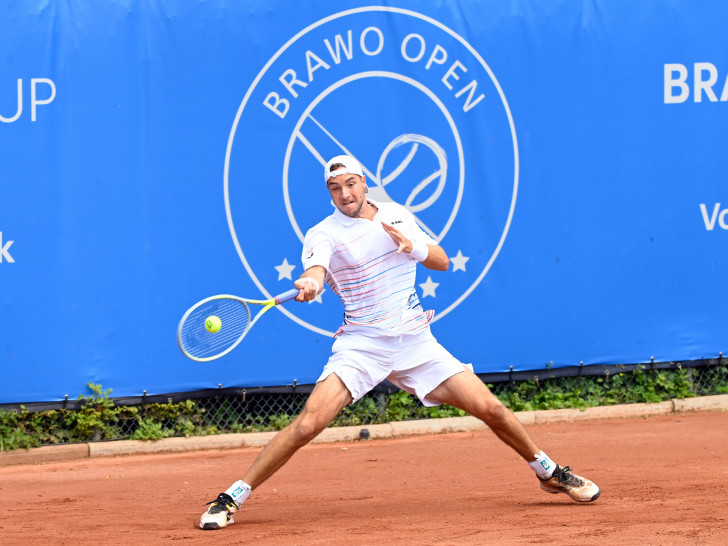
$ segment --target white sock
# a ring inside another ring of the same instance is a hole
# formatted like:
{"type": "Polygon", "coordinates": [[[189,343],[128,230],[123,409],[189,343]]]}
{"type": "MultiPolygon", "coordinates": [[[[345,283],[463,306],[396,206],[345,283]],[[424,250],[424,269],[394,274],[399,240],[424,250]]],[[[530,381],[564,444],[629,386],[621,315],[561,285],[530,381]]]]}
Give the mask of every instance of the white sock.
{"type": "Polygon", "coordinates": [[[536,472],[538,476],[544,479],[550,478],[552,476],[553,472],[557,465],[541,450],[540,453],[534,455],[535,460],[528,463],[531,468],[536,472]]]}
{"type": "Polygon", "coordinates": [[[249,496],[251,494],[252,490],[251,486],[241,480],[239,480],[231,485],[225,493],[229,495],[239,507],[249,496]]]}

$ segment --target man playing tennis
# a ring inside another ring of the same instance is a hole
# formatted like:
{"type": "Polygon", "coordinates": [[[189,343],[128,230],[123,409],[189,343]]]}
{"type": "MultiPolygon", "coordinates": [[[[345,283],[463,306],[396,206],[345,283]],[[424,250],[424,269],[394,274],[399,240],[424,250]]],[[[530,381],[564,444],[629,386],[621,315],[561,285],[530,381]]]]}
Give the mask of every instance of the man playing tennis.
{"type": "Polygon", "coordinates": [[[538,448],[516,418],[473,372],[471,366],[462,364],[440,345],[432,335],[429,325],[432,313],[423,311],[415,290],[415,275],[417,262],[430,269],[445,271],[450,265],[444,250],[420,229],[411,213],[397,203],[380,203],[367,199],[366,178],[359,163],[350,156],[336,156],[325,166],[325,181],[336,210],[305,235],[302,259],[305,272],[293,285],[301,291],[295,300],[303,302],[314,299],[325,282],[340,297],[345,308],[345,322],[338,330],[330,358],[302,412],[291,425],[279,432],[263,450],[243,477],[212,501],[200,521],[201,529],[218,529],[233,523],[233,515],[256,487],[273,475],[298,450],[322,432],[345,406],[358,400],[385,379],[419,398],[425,406],[448,404],[462,409],[485,422],[498,437],[525,459],[536,474],[541,488],[550,493],[565,493],[578,502],[595,501],[601,492],[593,482],[571,473],[569,467],[560,467],[538,448]]]}

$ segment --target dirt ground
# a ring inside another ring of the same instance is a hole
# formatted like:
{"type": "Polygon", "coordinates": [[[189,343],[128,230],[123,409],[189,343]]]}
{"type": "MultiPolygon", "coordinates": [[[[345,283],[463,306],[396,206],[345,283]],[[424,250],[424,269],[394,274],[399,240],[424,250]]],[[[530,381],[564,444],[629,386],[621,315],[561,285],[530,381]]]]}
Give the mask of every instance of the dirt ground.
{"type": "Polygon", "coordinates": [[[562,495],[542,493],[531,470],[489,431],[306,446],[271,480],[260,486],[237,514],[235,524],[219,531],[202,531],[196,527],[205,504],[241,476],[260,450],[250,449],[104,458],[0,468],[0,543],[5,545],[46,544],[146,544],[368,545],[394,543],[408,545],[547,544],[728,544],[728,411],[641,418],[551,424],[528,427],[535,440],[554,460],[597,482],[603,493],[595,503],[579,504],[562,495]]]}

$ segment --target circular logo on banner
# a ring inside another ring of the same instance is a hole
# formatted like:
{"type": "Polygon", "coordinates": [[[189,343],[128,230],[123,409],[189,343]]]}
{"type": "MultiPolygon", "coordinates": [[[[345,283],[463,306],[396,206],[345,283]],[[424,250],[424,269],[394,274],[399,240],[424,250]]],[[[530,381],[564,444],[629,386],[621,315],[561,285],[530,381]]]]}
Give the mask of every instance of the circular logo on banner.
{"type": "MultiPolygon", "coordinates": [[[[375,201],[395,201],[411,210],[421,228],[441,244],[452,262],[445,273],[418,268],[417,288],[423,308],[436,310],[435,320],[441,319],[470,296],[485,277],[505,241],[515,206],[518,184],[518,154],[515,130],[507,101],[495,77],[483,58],[464,38],[432,18],[411,11],[388,7],[367,7],[337,13],[314,23],[290,39],[266,64],[248,90],[238,110],[228,142],[225,169],[225,203],[233,241],[248,274],[266,298],[287,290],[301,273],[302,242],[306,231],[334,211],[323,177],[323,166],[333,155],[354,155],[362,165],[370,190],[368,196],[375,201]]],[[[313,303],[278,308],[296,323],[324,335],[332,335],[342,321],[343,307],[334,293],[326,289],[313,303]]]]}

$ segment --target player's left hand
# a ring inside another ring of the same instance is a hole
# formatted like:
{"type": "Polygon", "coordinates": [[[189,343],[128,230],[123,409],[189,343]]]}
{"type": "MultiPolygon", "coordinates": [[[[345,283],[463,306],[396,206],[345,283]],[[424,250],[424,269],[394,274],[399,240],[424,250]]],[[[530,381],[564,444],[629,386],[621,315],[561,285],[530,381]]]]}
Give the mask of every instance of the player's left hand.
{"type": "Polygon", "coordinates": [[[393,241],[398,247],[397,253],[411,253],[413,249],[413,243],[400,231],[396,228],[382,221],[382,226],[385,232],[389,234],[393,241]]]}

